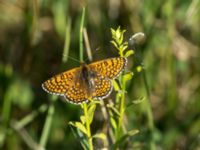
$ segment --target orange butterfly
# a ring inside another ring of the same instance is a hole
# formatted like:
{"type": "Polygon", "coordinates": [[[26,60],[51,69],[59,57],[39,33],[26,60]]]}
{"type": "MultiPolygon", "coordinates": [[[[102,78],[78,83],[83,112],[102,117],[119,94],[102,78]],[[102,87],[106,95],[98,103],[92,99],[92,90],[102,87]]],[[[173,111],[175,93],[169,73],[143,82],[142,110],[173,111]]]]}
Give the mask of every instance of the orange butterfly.
{"type": "Polygon", "coordinates": [[[112,84],[111,80],[116,78],[124,69],[127,63],[127,59],[123,57],[114,57],[116,58],[111,58],[95,62],[87,65],[88,64],[83,64],[80,66],[57,75],[44,82],[42,85],[43,89],[47,92],[51,94],[55,94],[63,96],[70,102],[77,104],[79,104],[83,102],[87,102],[88,100],[96,98],[101,99],[106,98],[111,93],[112,89],[112,84]]]}

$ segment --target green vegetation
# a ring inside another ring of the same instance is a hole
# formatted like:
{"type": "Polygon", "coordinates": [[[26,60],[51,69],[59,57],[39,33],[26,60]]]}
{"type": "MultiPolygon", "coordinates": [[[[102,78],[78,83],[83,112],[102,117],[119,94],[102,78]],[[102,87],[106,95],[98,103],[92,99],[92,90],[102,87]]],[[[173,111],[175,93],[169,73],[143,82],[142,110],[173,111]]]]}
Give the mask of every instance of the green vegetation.
{"type": "Polygon", "coordinates": [[[159,1],[137,1],[133,0],[115,1],[76,1],[59,0],[55,1],[45,0],[38,1],[34,0],[30,1],[24,0],[18,1],[8,0],[0,2],[0,132],[0,149],[10,150],[45,149],[51,150],[58,149],[99,149],[104,148],[113,149],[145,149],[149,150],[164,149],[185,149],[198,150],[200,146],[200,63],[200,23],[200,0],[187,1],[173,0],[159,1]],[[41,87],[41,83],[54,75],[80,65],[76,60],[84,61],[91,60],[91,52],[93,61],[100,60],[116,56],[127,57],[128,65],[126,69],[113,83],[114,89],[111,95],[102,101],[93,100],[89,103],[80,105],[74,105],[66,102],[63,98],[47,94],[41,87]],[[139,32],[145,33],[145,40],[138,38],[128,40],[134,34],[139,32]]]}

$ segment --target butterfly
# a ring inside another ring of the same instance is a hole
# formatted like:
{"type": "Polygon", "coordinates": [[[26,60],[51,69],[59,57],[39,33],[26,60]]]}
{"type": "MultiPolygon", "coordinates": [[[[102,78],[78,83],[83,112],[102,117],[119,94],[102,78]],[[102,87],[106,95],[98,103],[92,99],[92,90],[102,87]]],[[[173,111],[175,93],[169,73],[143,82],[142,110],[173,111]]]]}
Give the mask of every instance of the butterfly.
{"type": "Polygon", "coordinates": [[[47,92],[51,94],[55,94],[60,95],[65,97],[65,99],[72,103],[76,104],[80,104],[84,102],[88,102],[88,100],[95,99],[103,99],[109,96],[112,91],[113,86],[111,81],[117,77],[124,69],[127,63],[127,59],[123,57],[113,57],[115,58],[110,58],[95,62],[88,64],[83,63],[80,67],[77,67],[59,74],[54,76],[42,84],[42,88],[47,92]]]}

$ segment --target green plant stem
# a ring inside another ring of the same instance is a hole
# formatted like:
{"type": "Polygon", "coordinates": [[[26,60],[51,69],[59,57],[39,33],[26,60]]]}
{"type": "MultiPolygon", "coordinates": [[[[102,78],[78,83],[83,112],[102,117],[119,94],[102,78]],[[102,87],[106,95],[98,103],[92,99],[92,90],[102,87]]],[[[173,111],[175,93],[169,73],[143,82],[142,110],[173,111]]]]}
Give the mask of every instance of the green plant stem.
{"type": "Polygon", "coordinates": [[[88,114],[87,103],[84,103],[83,106],[84,113],[86,120],[86,124],[85,122],[86,126],[87,133],[89,148],[91,150],[93,150],[93,144],[92,140],[90,127],[90,123],[88,117],[89,119],[88,114]]]}
{"type": "Polygon", "coordinates": [[[51,126],[54,112],[55,107],[54,109],[54,101],[58,98],[56,97],[52,97],[52,104],[49,106],[46,119],[45,122],[42,133],[39,144],[41,146],[39,147],[45,148],[47,141],[47,140],[49,136],[51,126]]]}
{"type": "Polygon", "coordinates": [[[33,111],[28,115],[16,123],[17,128],[20,129],[22,128],[34,120],[35,118],[36,117],[41,113],[45,112],[47,109],[48,108],[46,104],[44,104],[40,106],[37,110],[33,111]]]}
{"type": "Polygon", "coordinates": [[[0,142],[0,148],[2,147],[5,141],[7,132],[6,132],[8,129],[8,125],[10,117],[11,109],[12,105],[12,101],[10,97],[9,99],[7,92],[4,97],[3,105],[2,114],[3,122],[4,123],[0,124],[0,130],[1,134],[0,137],[1,135],[0,142]]]}
{"type": "Polygon", "coordinates": [[[70,35],[71,31],[71,18],[68,16],[69,19],[68,19],[66,27],[65,39],[65,43],[64,47],[63,54],[62,62],[65,63],[67,62],[68,58],[70,44],[71,34],[70,35]]]}
{"type": "Polygon", "coordinates": [[[84,6],[82,13],[81,21],[80,26],[79,42],[79,49],[80,61],[83,62],[83,30],[84,24],[85,12],[85,8],[84,6]]]}
{"type": "Polygon", "coordinates": [[[150,150],[155,150],[156,148],[156,146],[154,140],[153,133],[154,127],[153,114],[150,101],[150,92],[149,87],[147,82],[146,73],[145,75],[145,71],[144,69],[142,75],[144,82],[146,91],[148,99],[146,102],[147,102],[147,109],[148,125],[151,135],[150,144],[150,150]]]}
{"type": "Polygon", "coordinates": [[[117,137],[117,140],[120,138],[122,130],[122,126],[124,114],[125,99],[125,90],[126,84],[127,83],[123,82],[122,75],[120,78],[120,82],[122,86],[122,92],[120,100],[119,112],[120,114],[118,121],[117,137]]]}
{"type": "Polygon", "coordinates": [[[5,129],[7,127],[10,115],[11,108],[12,104],[12,101],[9,97],[8,99],[8,94],[6,93],[4,97],[3,107],[2,114],[3,122],[5,129]]]}

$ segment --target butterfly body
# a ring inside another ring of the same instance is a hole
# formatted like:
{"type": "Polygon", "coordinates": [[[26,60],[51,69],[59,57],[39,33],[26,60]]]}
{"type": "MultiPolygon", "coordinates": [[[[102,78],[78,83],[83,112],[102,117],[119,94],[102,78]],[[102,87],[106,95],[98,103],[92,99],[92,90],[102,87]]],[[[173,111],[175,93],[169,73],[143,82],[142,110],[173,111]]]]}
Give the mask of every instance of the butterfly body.
{"type": "Polygon", "coordinates": [[[92,71],[85,63],[81,65],[80,73],[78,73],[76,78],[75,81],[76,84],[80,83],[86,91],[87,95],[87,97],[92,98],[92,94],[95,87],[95,83],[94,80],[97,76],[96,72],[92,71]]]}
{"type": "Polygon", "coordinates": [[[117,58],[112,58],[99,61],[89,64],[88,65],[83,63],[81,66],[62,73],[55,76],[46,81],[42,84],[43,89],[49,93],[51,94],[55,94],[64,96],[67,100],[73,103],[77,104],[88,101],[88,100],[96,98],[98,99],[102,99],[106,97],[111,93],[112,89],[112,84],[111,80],[117,77],[122,71],[125,67],[127,62],[126,58],[120,57],[115,57],[117,58]]]}

